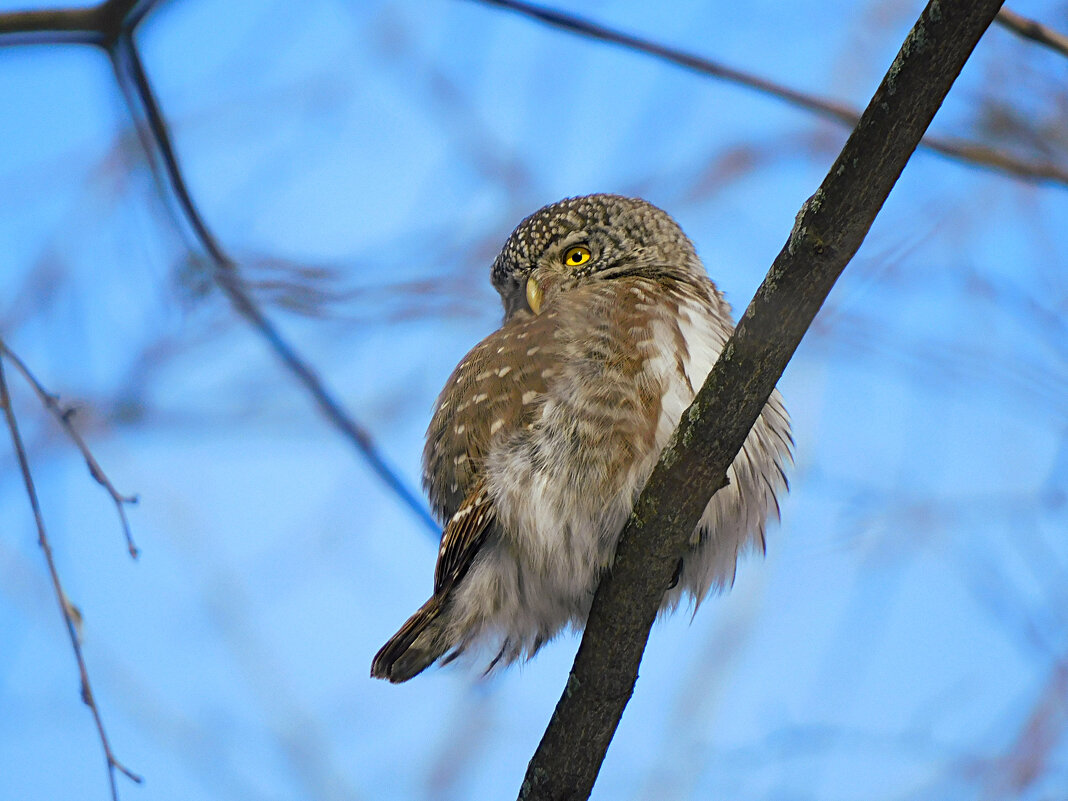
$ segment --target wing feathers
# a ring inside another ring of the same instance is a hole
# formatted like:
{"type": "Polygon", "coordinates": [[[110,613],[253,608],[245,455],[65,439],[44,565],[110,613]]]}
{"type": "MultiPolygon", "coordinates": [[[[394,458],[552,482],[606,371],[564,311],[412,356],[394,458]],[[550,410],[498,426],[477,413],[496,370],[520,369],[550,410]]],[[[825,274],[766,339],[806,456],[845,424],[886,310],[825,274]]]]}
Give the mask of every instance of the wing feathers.
{"type": "Polygon", "coordinates": [[[435,596],[444,595],[464,577],[484,541],[494,518],[493,505],[485,488],[483,480],[479,478],[457,511],[448,522],[444,531],[435,572],[435,596]]]}
{"type": "Polygon", "coordinates": [[[372,661],[371,676],[397,683],[409,680],[452,649],[462,650],[462,644],[451,640],[446,611],[450,593],[467,573],[487,535],[494,517],[493,506],[480,478],[444,528],[435,574],[434,594],[398,631],[378,652],[372,661]]]}

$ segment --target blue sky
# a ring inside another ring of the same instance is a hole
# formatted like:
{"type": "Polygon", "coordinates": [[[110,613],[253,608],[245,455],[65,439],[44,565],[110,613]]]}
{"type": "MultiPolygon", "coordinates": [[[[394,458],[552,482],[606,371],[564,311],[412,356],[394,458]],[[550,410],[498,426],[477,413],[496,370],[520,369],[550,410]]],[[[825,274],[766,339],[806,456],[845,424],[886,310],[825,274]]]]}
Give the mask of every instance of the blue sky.
{"type": "MultiPolygon", "coordinates": [[[[371,655],[429,592],[437,543],[372,473],[208,282],[152,178],[106,59],[85,47],[0,47],[0,333],[48,388],[76,404],[84,436],[117,487],[142,499],[129,515],[143,557],[129,561],[111,503],[24,384],[8,372],[61,575],[84,618],[84,652],[116,754],[147,779],[144,789],[120,782],[123,799],[456,799],[513,797],[567,676],[578,638],[563,635],[529,663],[484,682],[470,666],[434,670],[399,688],[367,678],[371,655]]],[[[1068,195],[1063,185],[1031,185],[927,153],[916,154],[780,383],[794,421],[798,462],[765,558],[744,561],[732,592],[655,626],[637,687],[592,796],[603,799],[860,799],[1054,798],[1068,783],[1064,674],[1068,667],[1068,330],[1068,195]],[[1054,732],[1046,751],[1021,746],[1036,720],[1054,732]],[[1012,778],[1026,756],[1042,757],[1038,774],[1022,786],[1012,778]]],[[[501,319],[487,271],[497,249],[523,215],[564,196],[604,191],[643,195],[677,217],[737,311],[747,303],[848,132],[766,97],[469,1],[260,3],[171,0],[146,19],[137,39],[197,206],[280,327],[413,488],[432,402],[453,365],[501,319]],[[310,283],[322,295],[312,314],[296,313],[310,283]]],[[[11,799],[108,798],[103,762],[12,456],[0,446],[0,782],[11,799]]],[[[567,6],[593,18],[802,89],[864,105],[922,5],[914,2],[755,4],[592,2],[567,6]]],[[[992,28],[932,127],[963,139],[998,130],[980,110],[1005,102],[1045,133],[1049,158],[1064,164],[1064,58],[992,28]]],[[[1013,8],[1066,31],[1065,6],[1034,2],[1013,8]]]]}

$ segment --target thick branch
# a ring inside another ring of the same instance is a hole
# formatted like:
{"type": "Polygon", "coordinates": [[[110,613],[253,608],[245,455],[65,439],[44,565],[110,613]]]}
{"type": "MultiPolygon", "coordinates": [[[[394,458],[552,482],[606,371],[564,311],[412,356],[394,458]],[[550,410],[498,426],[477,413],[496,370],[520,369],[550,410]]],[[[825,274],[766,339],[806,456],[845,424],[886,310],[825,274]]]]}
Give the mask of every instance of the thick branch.
{"type": "Polygon", "coordinates": [[[519,797],[527,800],[587,799],[635,682],[648,634],[679,558],[712,494],[726,484],[726,472],[797,346],[846,264],[858,249],[882,205],[960,70],[1000,7],[1000,0],[932,0],[923,12],[820,188],[802,207],[789,238],[658,463],[622,535],[613,567],[598,588],[583,639],[566,687],[543,738],[530,763],[519,797]]]}
{"type": "MultiPolygon", "coordinates": [[[[703,57],[614,29],[569,13],[546,8],[523,0],[478,0],[484,4],[498,6],[572,33],[616,45],[663,60],[701,74],[720,79],[779,99],[789,104],[839,124],[852,127],[860,120],[860,112],[847,104],[795,90],[784,85],[703,57]]],[[[1011,154],[982,144],[949,137],[924,136],[919,146],[962,163],[998,171],[1019,179],[1030,181],[1046,181],[1068,186],[1068,169],[1052,162],[1034,162],[1018,158],[1011,154]]],[[[1030,30],[1043,27],[1031,22],[1030,30]]]]}

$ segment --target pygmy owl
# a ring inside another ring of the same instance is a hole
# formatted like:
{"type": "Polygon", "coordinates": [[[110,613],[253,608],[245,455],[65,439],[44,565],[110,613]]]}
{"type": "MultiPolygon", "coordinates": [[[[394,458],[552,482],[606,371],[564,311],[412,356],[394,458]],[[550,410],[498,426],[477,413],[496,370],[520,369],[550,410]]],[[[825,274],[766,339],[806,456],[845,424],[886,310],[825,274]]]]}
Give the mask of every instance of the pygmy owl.
{"type": "MultiPolygon", "coordinates": [[[[431,597],[374,656],[370,675],[396,682],[407,681],[440,658],[449,661],[475,645],[498,649],[490,667],[530,656],[565,626],[583,627],[600,577],[613,559],[618,538],[639,493],[680,418],[711,369],[734,326],[728,305],[707,275],[692,244],[670,216],[644,200],[594,194],[548,205],[524,220],[512,233],[492,266],[492,282],[504,302],[504,323],[462,359],[437,400],[423,455],[425,489],[444,526],[431,597]]],[[[786,485],[784,469],[791,457],[790,424],[777,390],[770,398],[728,472],[729,484],[711,499],[663,597],[661,611],[675,608],[686,595],[697,605],[710,591],[732,582],[739,553],[754,545],[764,549],[765,520],[786,485]]]]}

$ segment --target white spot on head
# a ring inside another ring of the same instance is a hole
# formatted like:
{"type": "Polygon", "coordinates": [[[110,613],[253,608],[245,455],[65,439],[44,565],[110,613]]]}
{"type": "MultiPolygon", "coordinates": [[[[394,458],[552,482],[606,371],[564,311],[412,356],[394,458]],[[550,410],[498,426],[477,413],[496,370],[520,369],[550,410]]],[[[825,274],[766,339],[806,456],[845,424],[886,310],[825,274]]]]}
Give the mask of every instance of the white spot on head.
{"type": "Polygon", "coordinates": [[[488,395],[484,393],[480,393],[475,395],[472,399],[471,403],[477,404],[487,399],[488,395]]]}
{"type": "Polygon", "coordinates": [[[510,366],[506,366],[501,368],[497,372],[497,376],[502,378],[510,372],[512,368],[510,366]]]}
{"type": "Polygon", "coordinates": [[[526,356],[532,356],[540,350],[540,346],[536,346],[529,348],[526,352],[526,356]]]}
{"type": "Polygon", "coordinates": [[[458,466],[461,465],[467,461],[469,457],[465,454],[461,454],[454,458],[454,464],[458,466]]]}
{"type": "Polygon", "coordinates": [[[455,427],[455,434],[459,435],[464,433],[466,427],[465,424],[460,424],[455,427]]]}
{"type": "Polygon", "coordinates": [[[531,403],[538,395],[539,393],[533,390],[530,390],[523,393],[522,398],[522,403],[525,404],[531,403]]]}
{"type": "Polygon", "coordinates": [[[490,428],[490,433],[491,435],[497,432],[503,425],[503,419],[496,419],[492,424],[490,428]]]}

